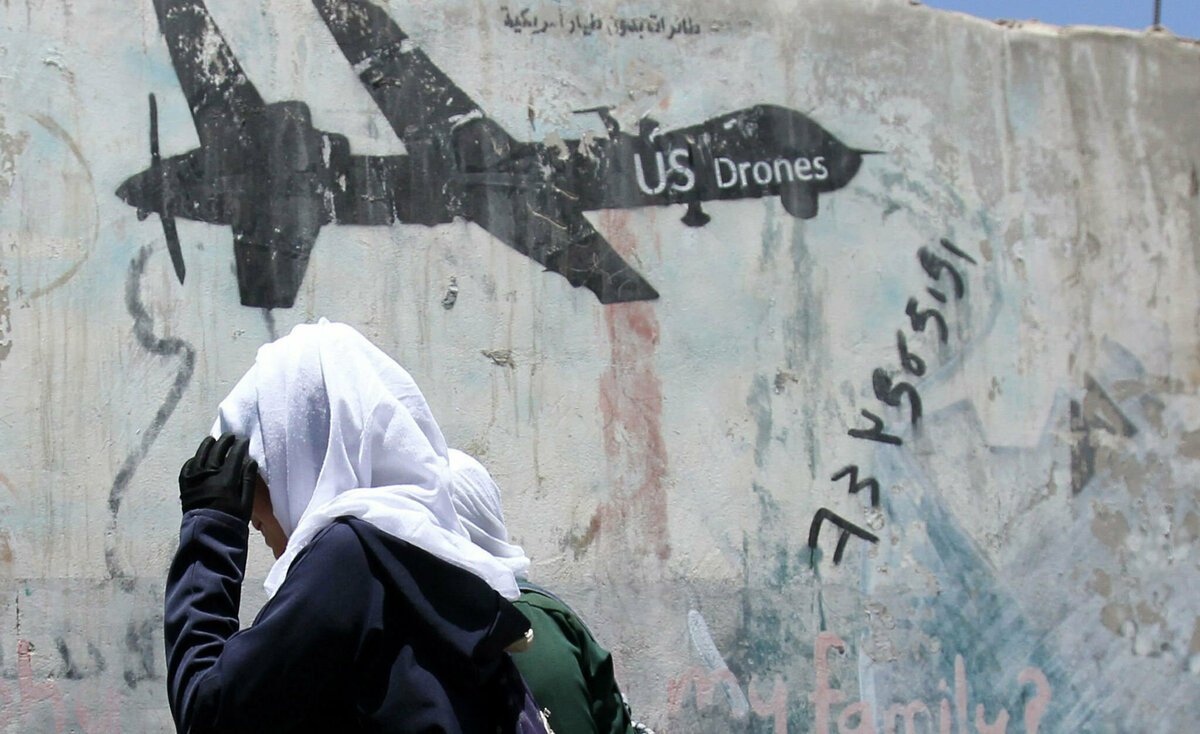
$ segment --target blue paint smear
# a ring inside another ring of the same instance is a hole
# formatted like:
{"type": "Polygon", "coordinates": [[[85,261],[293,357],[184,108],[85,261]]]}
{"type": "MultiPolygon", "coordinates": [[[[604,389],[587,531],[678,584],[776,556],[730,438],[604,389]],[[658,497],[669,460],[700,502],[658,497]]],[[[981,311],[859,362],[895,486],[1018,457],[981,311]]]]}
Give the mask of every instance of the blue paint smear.
{"type": "MultiPolygon", "coordinates": [[[[962,655],[965,661],[969,691],[967,714],[970,729],[974,732],[975,706],[983,703],[986,722],[991,723],[1003,706],[1010,716],[1007,732],[1023,732],[1025,705],[1038,694],[1033,684],[1018,683],[1019,672],[1030,666],[1040,668],[1054,691],[1039,728],[1040,733],[1105,731],[1093,720],[1098,713],[1095,706],[1084,702],[1068,671],[1050,647],[1049,632],[1039,629],[1025,617],[1015,600],[1006,593],[980,550],[949,511],[924,472],[900,450],[879,452],[878,477],[890,485],[895,477],[904,477],[913,490],[885,495],[884,507],[890,529],[901,534],[902,542],[913,558],[937,577],[938,594],[917,600],[913,611],[925,613],[917,626],[926,634],[941,641],[941,650],[930,658],[916,690],[897,691],[894,701],[886,698],[888,676],[911,685],[911,670],[897,670],[895,677],[879,670],[878,690],[885,696],[877,703],[877,718],[892,703],[906,703],[915,692],[935,714],[943,694],[953,699],[955,655],[962,655]],[[903,529],[913,522],[925,522],[927,537],[906,537],[903,529]],[[938,681],[946,680],[950,692],[939,691],[938,681]]],[[[866,564],[864,586],[872,581],[871,564],[866,564]]]]}
{"type": "Polygon", "coordinates": [[[754,419],[756,426],[754,448],[754,461],[757,468],[762,469],[769,453],[773,432],[773,419],[770,382],[764,375],[755,375],[751,389],[746,401],[746,405],[754,419]]]}

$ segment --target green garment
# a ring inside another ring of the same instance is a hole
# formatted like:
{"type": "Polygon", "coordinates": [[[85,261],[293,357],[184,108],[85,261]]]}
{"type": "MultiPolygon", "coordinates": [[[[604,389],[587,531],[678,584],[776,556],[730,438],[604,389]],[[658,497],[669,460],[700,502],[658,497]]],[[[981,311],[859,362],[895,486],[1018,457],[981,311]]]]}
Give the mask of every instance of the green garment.
{"type": "Polygon", "coordinates": [[[549,593],[521,580],[521,597],[512,603],[530,620],[534,635],[531,649],[511,655],[540,708],[549,710],[549,722],[556,734],[632,734],[633,730],[615,679],[611,654],[597,643],[587,628],[571,609],[549,593]]]}

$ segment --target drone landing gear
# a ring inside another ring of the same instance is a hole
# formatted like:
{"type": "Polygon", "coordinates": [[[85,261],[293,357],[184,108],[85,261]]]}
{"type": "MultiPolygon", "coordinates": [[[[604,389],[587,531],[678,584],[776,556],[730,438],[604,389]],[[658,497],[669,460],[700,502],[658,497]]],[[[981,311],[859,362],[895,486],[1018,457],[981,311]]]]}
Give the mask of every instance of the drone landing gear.
{"type": "Polygon", "coordinates": [[[703,227],[711,221],[711,216],[705,213],[702,208],[700,202],[692,202],[687,205],[687,210],[685,214],[681,219],[682,223],[689,227],[703,227]]]}

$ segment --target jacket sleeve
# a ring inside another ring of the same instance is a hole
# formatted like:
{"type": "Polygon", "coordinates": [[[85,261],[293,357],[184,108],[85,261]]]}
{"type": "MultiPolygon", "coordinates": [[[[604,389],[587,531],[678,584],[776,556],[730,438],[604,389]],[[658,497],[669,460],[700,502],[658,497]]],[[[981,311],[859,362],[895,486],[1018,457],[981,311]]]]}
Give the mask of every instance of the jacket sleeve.
{"type": "Polygon", "coordinates": [[[534,630],[534,640],[530,650],[512,657],[528,683],[539,705],[549,707],[551,724],[557,732],[597,734],[628,734],[632,729],[615,676],[611,654],[598,644],[584,623],[560,600],[539,591],[526,591],[517,603],[519,609],[527,611],[534,630]]]}
{"type": "Polygon", "coordinates": [[[286,580],[252,627],[239,631],[238,615],[249,531],[245,523],[216,510],[194,510],[184,515],[179,548],[169,573],[165,599],[165,632],[169,700],[179,733],[227,732],[267,732],[287,729],[304,720],[318,702],[328,706],[361,648],[365,615],[354,611],[364,609],[372,580],[353,536],[338,543],[335,532],[350,533],[336,523],[318,536],[294,562],[286,580]]]}
{"type": "Polygon", "coordinates": [[[580,620],[572,615],[570,622],[579,645],[581,665],[589,691],[593,719],[600,734],[625,734],[633,730],[624,705],[624,701],[615,677],[612,655],[597,643],[591,633],[580,620]]]}

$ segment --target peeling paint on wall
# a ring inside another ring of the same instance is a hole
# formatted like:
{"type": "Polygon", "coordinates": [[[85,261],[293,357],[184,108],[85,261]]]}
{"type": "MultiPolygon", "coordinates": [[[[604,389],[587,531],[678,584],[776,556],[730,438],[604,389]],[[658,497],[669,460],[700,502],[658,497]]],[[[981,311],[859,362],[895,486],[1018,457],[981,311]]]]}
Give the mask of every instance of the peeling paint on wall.
{"type": "Polygon", "coordinates": [[[25,150],[29,141],[29,135],[25,132],[11,133],[6,129],[4,116],[0,116],[0,201],[7,199],[17,173],[17,160],[25,150]]]}
{"type": "Polygon", "coordinates": [[[10,290],[8,272],[0,266],[0,362],[4,361],[12,350],[12,334],[10,290]]]}

